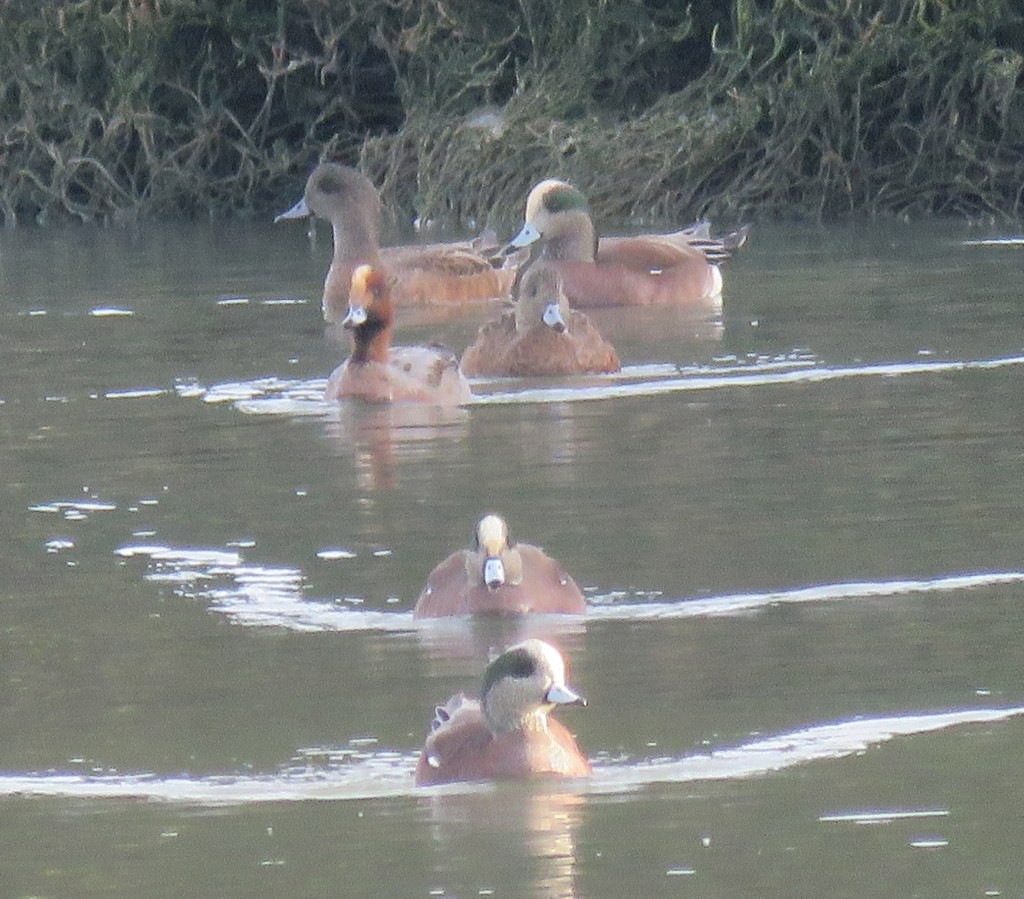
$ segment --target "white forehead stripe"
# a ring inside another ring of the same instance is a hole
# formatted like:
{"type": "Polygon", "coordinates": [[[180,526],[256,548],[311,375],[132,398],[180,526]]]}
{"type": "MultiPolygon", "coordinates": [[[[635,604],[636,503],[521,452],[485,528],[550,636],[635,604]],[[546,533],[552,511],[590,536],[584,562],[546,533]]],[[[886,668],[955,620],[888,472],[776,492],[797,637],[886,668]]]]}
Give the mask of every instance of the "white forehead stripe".
{"type": "Polygon", "coordinates": [[[506,536],[506,527],[504,521],[497,515],[490,514],[482,518],[478,526],[477,535],[480,546],[489,552],[497,551],[504,546],[507,541],[506,536]]]}
{"type": "Polygon", "coordinates": [[[559,685],[565,685],[565,667],[563,658],[557,650],[550,644],[538,639],[531,639],[522,644],[531,654],[535,655],[543,668],[549,673],[554,684],[559,685]]]}

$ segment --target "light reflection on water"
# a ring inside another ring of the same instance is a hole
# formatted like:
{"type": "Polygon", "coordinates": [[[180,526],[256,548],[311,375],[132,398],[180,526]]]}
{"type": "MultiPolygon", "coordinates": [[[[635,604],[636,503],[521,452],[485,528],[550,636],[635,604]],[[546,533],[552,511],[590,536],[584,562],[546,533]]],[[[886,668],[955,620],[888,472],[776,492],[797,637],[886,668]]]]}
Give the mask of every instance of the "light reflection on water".
{"type": "MultiPolygon", "coordinates": [[[[298,764],[284,767],[278,774],[261,776],[231,775],[168,777],[153,774],[81,773],[0,774],[0,796],[56,796],[87,799],[126,799],[137,798],[207,806],[286,801],[347,800],[411,795],[501,790],[496,784],[455,784],[416,789],[412,782],[417,756],[385,750],[367,751],[364,747],[338,748],[302,748],[298,760],[316,759],[316,765],[298,764]]],[[[573,791],[592,795],[629,793],[654,784],[750,779],[814,761],[844,758],[902,736],[921,735],[962,725],[1000,722],[1024,715],[1024,707],[963,709],[875,718],[862,718],[807,727],[704,754],[642,760],[596,760],[592,779],[559,782],[555,792],[573,791]]],[[[888,819],[901,816],[899,812],[889,812],[888,819]]]]}
{"type": "MultiPolygon", "coordinates": [[[[4,627],[0,637],[3,833],[19,896],[60,894],[163,895],[175,877],[213,895],[313,895],[317,882],[375,885],[386,865],[399,895],[516,895],[676,895],[683,884],[718,895],[1019,894],[1020,795],[1015,779],[1024,652],[1020,649],[1020,366],[1024,335],[1016,249],[961,246],[963,228],[875,227],[848,230],[766,229],[728,268],[723,316],[707,323],[655,310],[598,310],[593,317],[627,364],[618,376],[552,381],[477,380],[475,402],[450,411],[324,404],[324,377],[348,352],[347,338],[325,332],[316,305],[327,257],[311,259],[302,238],[248,229],[229,240],[194,227],[156,237],[87,233],[2,235],[0,361],[4,627]],[[528,622],[563,644],[593,708],[567,720],[597,764],[592,782],[413,789],[414,755],[433,702],[469,685],[508,632],[493,622],[413,622],[408,608],[430,566],[468,536],[475,515],[496,505],[525,539],[543,543],[586,585],[588,615],[528,622]],[[288,883],[250,880],[252,833],[288,819],[259,857],[260,876],[293,875],[288,883]]],[[[402,314],[397,342],[467,344],[492,308],[466,315],[402,314]]]]}
{"type": "MultiPolygon", "coordinates": [[[[896,362],[835,367],[821,364],[810,357],[795,356],[784,359],[754,359],[750,363],[683,367],[665,364],[627,365],[618,373],[597,378],[577,379],[570,385],[528,386],[512,390],[499,389],[522,382],[514,379],[478,380],[474,385],[474,398],[468,405],[492,405],[582,402],[630,397],[651,397],[679,392],[775,386],[782,384],[821,383],[853,378],[876,377],[887,378],[1012,367],[1024,364],[1024,356],[1014,356],[967,360],[922,359],[914,362],[896,362]]],[[[182,397],[197,397],[208,403],[232,403],[245,414],[300,415],[337,415],[337,407],[322,400],[327,378],[308,380],[283,379],[271,376],[250,381],[219,384],[206,388],[194,383],[177,384],[175,389],[182,397]]],[[[124,391],[127,396],[154,395],[162,391],[124,391]]],[[[444,411],[431,409],[429,414],[436,415],[444,411]]],[[[426,410],[419,408],[417,414],[427,414],[426,410]]]]}
{"type": "MultiPolygon", "coordinates": [[[[301,569],[244,563],[240,552],[146,544],[121,546],[115,553],[124,560],[139,557],[149,560],[149,569],[144,576],[149,582],[174,584],[176,594],[192,599],[207,599],[215,610],[239,624],[309,631],[429,631],[462,626],[461,621],[413,621],[411,610],[393,612],[358,608],[364,601],[359,597],[343,597],[330,601],[307,597],[301,569]]],[[[641,621],[725,616],[753,612],[780,605],[835,602],[983,589],[1007,584],[1024,583],[1024,570],[940,575],[931,578],[810,585],[762,592],[649,601],[652,591],[615,591],[602,593],[599,588],[587,588],[588,613],[585,620],[641,621]]],[[[570,629],[583,619],[578,616],[531,616],[555,627],[562,621],[571,622],[570,629]]],[[[344,562],[359,555],[348,550],[339,556],[344,562]]]]}

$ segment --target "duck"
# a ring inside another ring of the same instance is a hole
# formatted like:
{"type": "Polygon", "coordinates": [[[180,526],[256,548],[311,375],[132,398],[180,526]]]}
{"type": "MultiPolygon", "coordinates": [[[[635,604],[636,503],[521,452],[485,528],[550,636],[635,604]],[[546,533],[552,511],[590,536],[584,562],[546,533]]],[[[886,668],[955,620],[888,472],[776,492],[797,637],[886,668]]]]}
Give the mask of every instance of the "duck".
{"type": "Polygon", "coordinates": [[[717,310],[721,303],[722,279],[720,264],[747,241],[749,226],[718,237],[711,236],[709,223],[701,222],[675,232],[625,237],[597,238],[585,196],[569,183],[550,178],[537,183],[528,194],[523,229],[509,242],[508,249],[517,251],[543,240],[540,258],[556,264],[571,306],[578,308],[665,305],[717,310]]]}
{"type": "Polygon", "coordinates": [[[493,512],[482,516],[475,528],[471,547],[451,554],[431,571],[414,607],[414,620],[473,614],[514,615],[537,613],[586,614],[586,603],[582,592],[563,566],[537,546],[514,542],[505,518],[493,512]]]}
{"type": "Polygon", "coordinates": [[[586,705],[585,700],[566,683],[565,659],[553,645],[538,639],[530,639],[505,649],[486,669],[479,701],[458,693],[444,705],[437,707],[415,771],[415,784],[422,786],[458,782],[521,779],[536,775],[552,775],[562,777],[587,777],[593,769],[570,731],[548,713],[557,705],[586,705]]]}
{"type": "Polygon", "coordinates": [[[394,280],[394,302],[399,305],[441,305],[508,298],[519,268],[528,254],[502,255],[494,232],[487,232],[470,241],[379,248],[381,209],[379,195],[371,181],[357,169],[334,162],[324,162],[315,167],[306,183],[303,196],[294,206],[274,217],[276,222],[315,215],[330,221],[333,233],[333,259],[325,280],[321,310],[326,321],[332,323],[342,318],[347,307],[352,273],[360,263],[386,267],[394,280]]]}
{"type": "Polygon", "coordinates": [[[621,366],[616,351],[584,314],[571,308],[557,266],[548,260],[539,260],[526,271],[519,283],[514,308],[499,319],[482,326],[473,342],[463,354],[461,368],[467,377],[496,376],[554,376],[619,372],[621,366]]]}
{"type": "Polygon", "coordinates": [[[372,402],[408,401],[446,405],[460,405],[470,400],[472,395],[468,382],[460,371],[455,353],[441,345],[391,347],[391,336],[395,319],[389,280],[381,268],[363,264],[352,272],[347,313],[341,324],[353,334],[353,353],[329,376],[325,397],[330,402],[354,396],[372,402]]]}

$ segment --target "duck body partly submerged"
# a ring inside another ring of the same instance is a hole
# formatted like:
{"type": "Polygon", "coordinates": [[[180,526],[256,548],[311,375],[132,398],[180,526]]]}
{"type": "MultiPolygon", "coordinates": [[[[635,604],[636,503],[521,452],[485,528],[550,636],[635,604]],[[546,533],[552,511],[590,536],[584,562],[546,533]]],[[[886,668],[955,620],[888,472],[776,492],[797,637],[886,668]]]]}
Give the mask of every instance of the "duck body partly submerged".
{"type": "Polygon", "coordinates": [[[586,777],[592,769],[571,732],[548,714],[557,705],[586,703],[566,684],[564,660],[555,646],[533,638],[506,650],[487,667],[480,701],[457,694],[437,709],[415,771],[416,785],[430,785],[456,782],[517,779],[538,775],[586,777]]]}
{"type": "Polygon", "coordinates": [[[582,308],[631,305],[670,305],[696,308],[717,308],[721,301],[722,279],[720,264],[745,242],[749,229],[745,228],[717,237],[711,235],[709,223],[701,222],[673,233],[597,238],[585,197],[568,183],[551,179],[540,182],[531,191],[527,201],[524,227],[508,246],[519,249],[543,240],[539,258],[552,264],[558,271],[571,307],[582,308]]]}
{"type": "Polygon", "coordinates": [[[459,370],[458,359],[449,348],[438,345],[395,347],[390,345],[394,316],[387,279],[382,271],[367,264],[356,268],[353,274],[348,312],[341,324],[353,333],[353,353],[329,376],[325,397],[330,402],[352,397],[372,402],[408,401],[449,405],[457,405],[468,401],[472,394],[468,383],[459,370]]]}
{"type": "Polygon", "coordinates": [[[586,614],[586,602],[581,590],[562,565],[537,546],[512,540],[507,523],[499,515],[489,514],[482,517],[476,526],[471,547],[451,554],[431,571],[414,607],[414,619],[474,614],[511,615],[541,613],[586,614]]]}
{"type": "Polygon", "coordinates": [[[397,305],[447,305],[509,297],[523,255],[501,255],[494,233],[486,232],[475,240],[379,248],[380,204],[379,195],[369,179],[353,168],[335,163],[320,163],[308,178],[302,200],[276,217],[275,221],[305,217],[314,214],[329,221],[332,227],[334,249],[332,261],[325,280],[322,302],[323,316],[329,322],[339,321],[346,313],[352,274],[359,265],[366,264],[386,269],[393,280],[392,297],[397,305]]]}
{"type": "Polygon", "coordinates": [[[615,350],[583,313],[571,308],[556,266],[546,259],[530,266],[519,284],[514,309],[481,327],[476,338],[463,354],[461,369],[469,377],[496,376],[528,377],[533,376],[558,376],[618,372],[621,366],[615,350]]]}

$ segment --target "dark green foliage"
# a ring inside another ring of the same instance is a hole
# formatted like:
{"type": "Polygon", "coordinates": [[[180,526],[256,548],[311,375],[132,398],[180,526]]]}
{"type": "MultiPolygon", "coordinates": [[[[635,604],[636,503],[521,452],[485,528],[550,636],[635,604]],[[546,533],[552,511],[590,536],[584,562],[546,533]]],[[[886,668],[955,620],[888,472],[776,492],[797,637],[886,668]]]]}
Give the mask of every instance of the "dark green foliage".
{"type": "Polygon", "coordinates": [[[1019,217],[1024,179],[1024,100],[1019,85],[1024,59],[1024,16],[1016,0],[795,0],[676,3],[669,0],[517,0],[8,0],[0,7],[0,209],[5,221],[131,221],[141,216],[262,214],[293,198],[309,168],[321,157],[359,163],[381,187],[385,205],[402,218],[415,215],[447,225],[510,224],[520,215],[528,187],[543,177],[563,177],[580,187],[599,219],[682,220],[700,215],[834,217],[853,213],[1019,217]]]}

